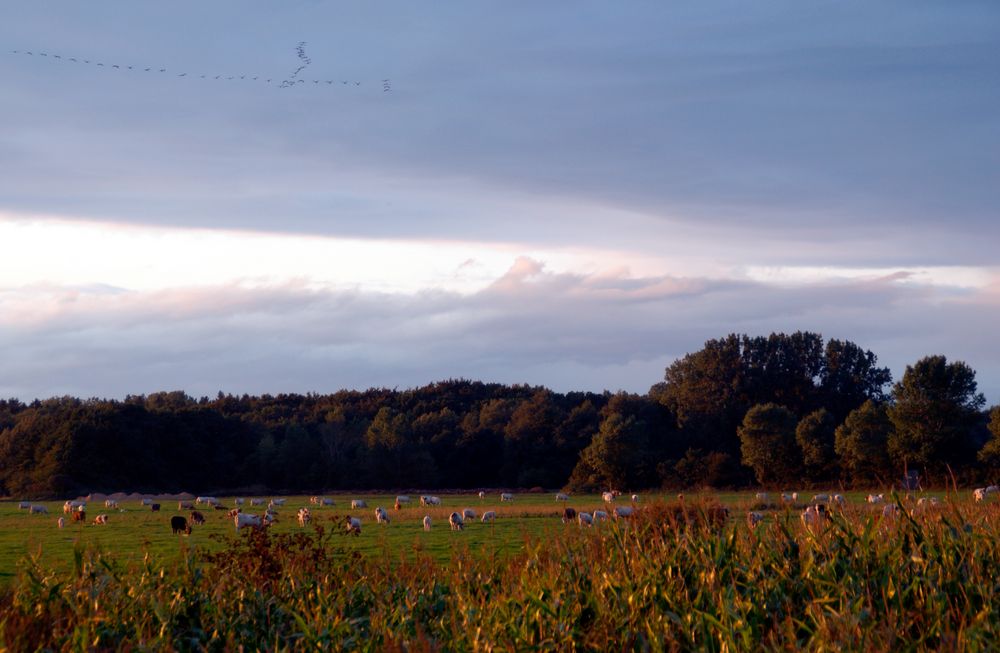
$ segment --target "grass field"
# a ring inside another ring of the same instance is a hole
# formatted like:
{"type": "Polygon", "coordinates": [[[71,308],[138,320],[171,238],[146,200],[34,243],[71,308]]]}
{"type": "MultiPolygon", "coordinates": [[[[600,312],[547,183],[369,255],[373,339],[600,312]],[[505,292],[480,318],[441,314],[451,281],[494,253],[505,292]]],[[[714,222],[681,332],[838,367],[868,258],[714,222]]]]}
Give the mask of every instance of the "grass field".
{"type": "MultiPolygon", "coordinates": [[[[1000,640],[1000,503],[975,504],[967,492],[945,498],[938,506],[918,508],[915,499],[903,499],[899,515],[884,518],[881,507],[864,504],[864,493],[847,494],[848,503],[820,525],[807,528],[799,519],[801,506],[762,506],[752,493],[687,495],[682,506],[676,497],[643,496],[637,518],[586,529],[560,523],[562,506],[550,495],[519,495],[511,505],[470,495],[442,495],[442,507],[389,510],[394,522],[385,527],[374,524],[374,505],[391,506],[391,496],[336,497],[337,506],[312,509],[321,523],[346,514],[361,515],[365,523],[360,538],[298,527],[293,514],[308,498],[290,497],[273,529],[236,536],[231,521],[219,512],[190,537],[173,536],[167,524],[175,509],[155,514],[134,504],[105,525],[56,529],[56,516],[27,515],[8,503],[0,508],[5,564],[10,571],[25,551],[42,551],[23,563],[19,579],[0,595],[0,646],[7,650],[110,648],[188,649],[513,650],[998,650],[1000,640]],[[499,511],[495,525],[473,523],[463,533],[448,530],[447,514],[466,507],[499,511]],[[746,523],[746,509],[765,509],[766,521],[753,529],[746,523]],[[730,518],[714,522],[706,506],[728,505],[730,518]],[[347,510],[350,498],[366,498],[369,509],[347,510]],[[420,522],[426,513],[435,521],[432,533],[423,532],[420,522]]],[[[580,510],[603,507],[600,496],[574,497],[568,504],[580,510]]]]}

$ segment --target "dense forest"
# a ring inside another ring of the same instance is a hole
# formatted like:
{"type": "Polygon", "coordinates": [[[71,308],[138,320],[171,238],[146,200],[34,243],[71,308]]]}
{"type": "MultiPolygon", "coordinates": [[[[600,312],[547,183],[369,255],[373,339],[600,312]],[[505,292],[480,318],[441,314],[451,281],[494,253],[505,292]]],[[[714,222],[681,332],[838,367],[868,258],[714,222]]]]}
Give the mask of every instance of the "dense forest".
{"type": "Polygon", "coordinates": [[[451,380],[403,391],[383,389],[304,395],[191,397],[179,391],[113,400],[61,397],[24,403],[15,399],[0,402],[0,494],[15,497],[58,497],[95,491],[300,492],[385,488],[565,487],[573,490],[762,486],[787,489],[812,485],[883,486],[896,482],[906,472],[919,474],[925,484],[969,483],[992,478],[1000,462],[1000,406],[987,411],[970,366],[933,355],[913,363],[896,384],[874,354],[848,341],[824,340],[819,334],[802,332],[758,337],[732,335],[707,342],[703,348],[674,362],[647,394],[556,393],[542,387],[451,380]]]}

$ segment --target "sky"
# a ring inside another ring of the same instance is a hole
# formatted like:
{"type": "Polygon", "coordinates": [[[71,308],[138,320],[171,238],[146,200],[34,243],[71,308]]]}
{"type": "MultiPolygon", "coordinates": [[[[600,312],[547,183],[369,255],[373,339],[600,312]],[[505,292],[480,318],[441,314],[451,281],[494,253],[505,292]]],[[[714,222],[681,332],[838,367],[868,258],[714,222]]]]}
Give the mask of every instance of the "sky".
{"type": "Polygon", "coordinates": [[[993,2],[736,0],[526,1],[452,3],[224,0],[159,3],[18,0],[0,9],[0,395],[26,400],[63,395],[107,398],[175,389],[202,396],[414,387],[449,378],[543,385],[558,390],[647,392],[672,361],[725,334],[812,331],[871,349],[899,380],[907,365],[934,353],[971,364],[989,404],[1000,403],[1000,66],[1000,4],[993,2]]]}

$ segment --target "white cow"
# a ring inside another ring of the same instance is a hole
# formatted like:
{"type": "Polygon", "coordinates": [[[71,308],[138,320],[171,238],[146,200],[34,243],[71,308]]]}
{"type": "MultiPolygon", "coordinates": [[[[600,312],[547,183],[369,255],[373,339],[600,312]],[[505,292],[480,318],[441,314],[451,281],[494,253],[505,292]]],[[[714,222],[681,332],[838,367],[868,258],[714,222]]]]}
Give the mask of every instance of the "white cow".
{"type": "Polygon", "coordinates": [[[832,501],[842,507],[846,504],[846,500],[844,496],[840,494],[834,494],[831,498],[832,501]]]}
{"type": "Polygon", "coordinates": [[[57,520],[57,525],[60,529],[64,528],[65,522],[64,517],[59,517],[57,520]]]}
{"type": "Polygon", "coordinates": [[[264,504],[264,499],[260,498],[251,498],[250,501],[250,505],[253,506],[263,506],[264,504]]]}
{"type": "Polygon", "coordinates": [[[895,519],[898,515],[898,508],[896,504],[887,504],[883,507],[882,516],[886,518],[895,519]]]}
{"type": "Polygon", "coordinates": [[[142,506],[150,506],[153,504],[153,500],[148,498],[142,498],[140,502],[141,507],[142,506]]]}
{"type": "Polygon", "coordinates": [[[452,530],[463,530],[464,524],[461,516],[457,512],[453,512],[449,517],[449,523],[452,530]]]}
{"type": "Polygon", "coordinates": [[[439,497],[435,496],[421,496],[420,502],[422,506],[437,506],[441,505],[441,501],[439,497]]]}
{"type": "Polygon", "coordinates": [[[356,499],[351,501],[351,509],[359,509],[367,507],[366,500],[356,499]]]}
{"type": "Polygon", "coordinates": [[[116,500],[110,499],[106,499],[105,502],[105,506],[106,508],[117,509],[118,507],[118,503],[116,500]]]}
{"type": "Polygon", "coordinates": [[[796,497],[795,493],[781,493],[781,499],[783,503],[790,503],[794,502],[796,497]]]}
{"type": "Polygon", "coordinates": [[[239,532],[242,528],[247,526],[256,527],[262,526],[262,520],[259,515],[239,512],[234,517],[234,523],[236,531],[239,532]]]}
{"type": "Polygon", "coordinates": [[[882,494],[875,495],[869,494],[866,499],[867,503],[872,504],[881,504],[884,500],[884,495],[882,494]]]}
{"type": "Polygon", "coordinates": [[[389,524],[390,522],[388,514],[382,507],[376,507],[375,512],[376,522],[379,524],[389,524]]]}
{"type": "Polygon", "coordinates": [[[755,527],[764,520],[764,514],[760,512],[752,511],[747,512],[747,522],[749,527],[753,528],[755,527]]]}
{"type": "Polygon", "coordinates": [[[496,519],[496,512],[491,510],[492,511],[485,511],[481,518],[481,523],[491,522],[496,519]]]}
{"type": "Polygon", "coordinates": [[[595,510],[592,515],[594,521],[606,521],[608,518],[608,513],[602,510],[595,510]]]}
{"type": "Polygon", "coordinates": [[[270,500],[269,505],[274,506],[284,506],[286,503],[286,498],[274,498],[270,500]]]}
{"type": "Polygon", "coordinates": [[[500,501],[503,502],[512,502],[514,499],[514,495],[511,493],[501,493],[500,496],[500,501]]]}
{"type": "Polygon", "coordinates": [[[18,503],[18,509],[28,510],[31,506],[30,502],[25,502],[23,501],[18,503]]]}
{"type": "Polygon", "coordinates": [[[615,494],[612,492],[603,492],[602,495],[604,502],[609,503],[613,503],[615,499],[615,494]]]}
{"type": "Polygon", "coordinates": [[[236,506],[240,506],[245,505],[245,499],[240,497],[238,497],[234,499],[234,505],[236,506]]]}
{"type": "Polygon", "coordinates": [[[407,495],[398,495],[395,499],[396,503],[403,504],[409,504],[411,501],[411,497],[407,495]]]}
{"type": "Polygon", "coordinates": [[[939,505],[940,501],[935,497],[922,497],[918,499],[917,504],[918,507],[933,506],[939,505]]]}
{"type": "Polygon", "coordinates": [[[108,514],[98,514],[94,519],[94,525],[106,525],[108,522],[108,514]]]}
{"type": "Polygon", "coordinates": [[[555,500],[558,501],[567,501],[569,500],[569,496],[567,494],[563,493],[557,493],[555,496],[555,500]]]}
{"type": "Polygon", "coordinates": [[[577,515],[578,522],[581,526],[585,525],[592,526],[593,522],[593,516],[589,513],[583,512],[579,512],[577,515]]]}
{"type": "Polygon", "coordinates": [[[299,524],[303,527],[307,525],[311,520],[311,514],[308,508],[303,507],[299,509],[297,513],[297,517],[299,524]]]}
{"type": "Polygon", "coordinates": [[[466,520],[474,520],[477,518],[477,514],[472,508],[467,508],[463,510],[462,517],[466,520]]]}
{"type": "Polygon", "coordinates": [[[987,496],[986,492],[986,488],[976,488],[973,492],[974,499],[977,503],[981,502],[985,500],[987,496]]]}
{"type": "Polygon", "coordinates": [[[324,497],[320,499],[320,505],[325,506],[331,506],[335,505],[333,499],[324,497]]]}
{"type": "Polygon", "coordinates": [[[431,528],[432,521],[430,516],[425,516],[423,519],[423,529],[428,532],[432,529],[431,528]]]}
{"type": "Polygon", "coordinates": [[[829,494],[817,494],[813,496],[812,501],[814,503],[829,502],[830,498],[829,494]]]}
{"type": "Polygon", "coordinates": [[[809,526],[816,525],[820,525],[825,521],[826,515],[826,511],[824,505],[816,505],[812,506],[808,506],[801,515],[801,519],[804,525],[809,526]]]}
{"type": "Polygon", "coordinates": [[[86,503],[85,501],[67,500],[63,506],[63,510],[65,514],[69,514],[80,509],[82,506],[85,510],[86,503]]]}
{"type": "Polygon", "coordinates": [[[634,509],[630,506],[618,506],[614,508],[613,514],[616,519],[621,519],[631,517],[634,513],[634,509]]]}
{"type": "Polygon", "coordinates": [[[314,505],[319,505],[320,498],[317,496],[314,496],[310,497],[309,502],[314,505]]]}
{"type": "Polygon", "coordinates": [[[345,521],[345,525],[347,533],[356,535],[356,536],[361,534],[361,527],[362,525],[360,519],[353,517],[347,517],[345,521]]]}
{"type": "Polygon", "coordinates": [[[29,514],[48,514],[47,508],[43,505],[31,505],[29,509],[29,514]]]}
{"type": "Polygon", "coordinates": [[[754,495],[756,500],[761,502],[765,502],[769,500],[769,496],[767,492],[758,492],[754,495]]]}
{"type": "Polygon", "coordinates": [[[485,491],[480,491],[479,490],[478,495],[480,499],[485,499],[486,495],[485,491]]]}
{"type": "Polygon", "coordinates": [[[634,504],[635,503],[639,502],[640,499],[638,494],[632,494],[631,496],[631,500],[634,504]]]}

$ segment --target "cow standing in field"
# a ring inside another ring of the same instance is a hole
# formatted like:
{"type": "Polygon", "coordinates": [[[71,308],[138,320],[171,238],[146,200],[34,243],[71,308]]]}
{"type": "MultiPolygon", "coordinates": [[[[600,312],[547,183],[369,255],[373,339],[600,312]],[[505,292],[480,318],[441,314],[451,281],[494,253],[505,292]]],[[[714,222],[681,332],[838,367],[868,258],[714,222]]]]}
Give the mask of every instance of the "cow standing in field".
{"type": "Polygon", "coordinates": [[[388,525],[390,522],[389,517],[386,511],[381,507],[376,507],[375,512],[376,522],[379,524],[384,524],[388,525]]]}
{"type": "Polygon", "coordinates": [[[562,522],[566,523],[574,521],[577,517],[577,513],[575,509],[571,507],[568,507],[563,510],[562,522]]]}
{"type": "Polygon", "coordinates": [[[351,501],[351,509],[361,509],[367,507],[366,501],[361,499],[356,499],[351,501]]]}
{"type": "Polygon", "coordinates": [[[31,505],[29,509],[29,514],[48,514],[48,511],[45,505],[31,505]]]}
{"type": "Polygon", "coordinates": [[[106,525],[108,522],[108,514],[100,514],[95,517],[94,521],[94,525],[106,525]]]}
{"type": "Polygon", "coordinates": [[[186,518],[182,516],[173,516],[171,519],[171,526],[173,534],[183,533],[190,536],[191,531],[191,527],[188,523],[186,518]]]}
{"type": "Polygon", "coordinates": [[[493,522],[496,518],[496,512],[491,510],[484,512],[481,518],[481,522],[484,523],[489,522],[493,522]]]}
{"type": "Polygon", "coordinates": [[[449,517],[449,523],[452,530],[457,530],[461,531],[464,527],[464,523],[461,517],[457,512],[453,512],[449,517]]]}
{"type": "Polygon", "coordinates": [[[191,522],[194,524],[201,525],[205,524],[206,520],[203,514],[200,511],[194,510],[191,513],[191,522]]]}
{"type": "Polygon", "coordinates": [[[151,511],[154,512],[159,512],[161,507],[159,503],[152,503],[150,506],[151,511]]]}
{"type": "Polygon", "coordinates": [[[501,493],[500,497],[500,501],[503,502],[512,502],[514,499],[514,495],[511,493],[501,493]]]}
{"type": "Polygon", "coordinates": [[[76,511],[72,513],[74,522],[79,522],[84,523],[86,519],[86,512],[82,509],[76,511]]]}
{"type": "Polygon", "coordinates": [[[593,523],[593,518],[591,514],[586,512],[581,512],[577,514],[578,522],[580,526],[586,525],[591,527],[593,523]]]}
{"type": "Polygon", "coordinates": [[[423,519],[423,530],[429,532],[431,529],[432,521],[430,516],[425,516],[423,519]]]}
{"type": "Polygon", "coordinates": [[[189,501],[178,501],[178,511],[190,510],[194,510],[194,503],[189,501]]]}
{"type": "Polygon", "coordinates": [[[259,515],[240,512],[234,518],[234,523],[236,531],[239,532],[242,528],[247,526],[256,527],[262,527],[262,521],[259,515]]]}
{"type": "Polygon", "coordinates": [[[65,522],[64,517],[59,517],[57,520],[57,525],[60,529],[64,528],[65,522]]]}
{"type": "Polygon", "coordinates": [[[477,518],[477,514],[474,509],[469,508],[465,508],[462,513],[463,519],[468,520],[474,520],[477,518]]]}
{"type": "Polygon", "coordinates": [[[310,511],[307,507],[303,507],[298,510],[297,514],[297,518],[300,526],[305,527],[311,520],[311,515],[310,511]]]}
{"type": "Polygon", "coordinates": [[[345,524],[346,532],[353,535],[358,536],[361,534],[361,529],[362,525],[360,519],[353,517],[345,517],[345,524]]]}

